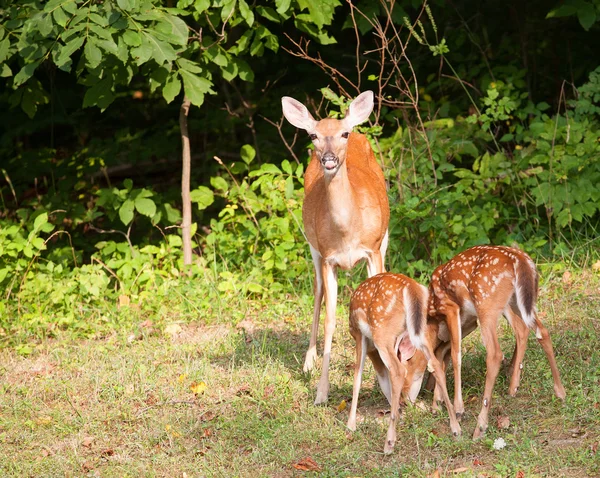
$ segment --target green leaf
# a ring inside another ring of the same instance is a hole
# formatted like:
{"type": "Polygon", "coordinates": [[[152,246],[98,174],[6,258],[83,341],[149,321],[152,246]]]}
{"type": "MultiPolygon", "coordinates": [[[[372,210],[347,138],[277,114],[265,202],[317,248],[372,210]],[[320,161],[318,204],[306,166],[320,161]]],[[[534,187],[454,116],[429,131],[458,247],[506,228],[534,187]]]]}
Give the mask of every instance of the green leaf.
{"type": "Polygon", "coordinates": [[[214,93],[211,89],[212,83],[206,78],[200,77],[185,70],[178,70],[184,82],[185,93],[193,104],[197,106],[202,106],[204,99],[204,94],[209,93],[214,93]]]}
{"type": "Polygon", "coordinates": [[[176,209],[172,207],[169,203],[164,203],[163,206],[166,213],[167,221],[171,224],[176,224],[180,222],[181,220],[181,213],[176,209]]]}
{"type": "Polygon", "coordinates": [[[58,7],[52,13],[57,24],[61,26],[61,27],[65,27],[69,19],[69,17],[67,16],[62,8],[58,7]]]}
{"type": "Polygon", "coordinates": [[[223,3],[223,7],[221,11],[221,19],[224,23],[232,19],[231,18],[235,9],[236,1],[238,0],[225,0],[223,3]]]}
{"type": "Polygon", "coordinates": [[[574,15],[577,13],[577,7],[572,4],[563,4],[558,7],[553,9],[547,14],[546,19],[551,18],[558,17],[562,17],[574,15]]]}
{"type": "Polygon", "coordinates": [[[83,107],[97,106],[102,110],[106,109],[114,99],[114,95],[112,92],[113,82],[111,78],[106,77],[88,89],[85,94],[83,103],[83,107]]]}
{"type": "Polygon", "coordinates": [[[18,86],[22,84],[28,80],[33,74],[41,62],[41,59],[36,61],[25,65],[14,78],[14,86],[18,86]]]}
{"type": "Polygon", "coordinates": [[[139,213],[148,217],[153,217],[156,212],[156,205],[153,200],[148,198],[138,197],[135,201],[135,208],[139,213]]]}
{"type": "Polygon", "coordinates": [[[290,176],[286,178],[285,185],[285,193],[286,199],[290,199],[293,197],[294,193],[294,189],[293,178],[290,176]]]}
{"type": "Polygon", "coordinates": [[[119,53],[118,47],[116,43],[111,38],[110,42],[109,40],[96,40],[97,45],[102,48],[105,52],[112,54],[118,57],[119,53]]]}
{"type": "Polygon", "coordinates": [[[39,231],[42,227],[44,224],[48,222],[48,214],[45,212],[35,218],[34,223],[34,231],[39,231]]]}
{"type": "Polygon", "coordinates": [[[577,16],[580,23],[583,28],[588,31],[592,25],[596,22],[596,7],[590,3],[586,2],[579,5],[577,12],[577,16]]]}
{"type": "Polygon", "coordinates": [[[148,32],[144,32],[145,37],[147,38],[151,46],[153,55],[152,54],[152,58],[160,65],[165,63],[174,61],[177,57],[176,53],[171,44],[159,39],[155,36],[148,32]]]}
{"type": "Polygon", "coordinates": [[[88,64],[91,68],[95,68],[101,63],[102,59],[102,53],[100,49],[95,45],[95,41],[94,37],[88,36],[88,40],[84,47],[84,53],[87,60],[88,64]]]}
{"type": "Polygon", "coordinates": [[[286,173],[291,175],[292,174],[293,174],[292,168],[290,163],[287,159],[283,161],[282,162],[282,170],[286,173]]]}
{"type": "Polygon", "coordinates": [[[217,177],[211,177],[210,182],[213,187],[214,188],[221,191],[227,191],[228,187],[228,185],[225,179],[219,176],[215,176],[217,177]]]}
{"type": "Polygon", "coordinates": [[[41,35],[45,37],[49,36],[52,31],[53,27],[52,17],[51,14],[46,13],[42,13],[36,20],[35,24],[39,31],[41,35]]]}
{"type": "Polygon", "coordinates": [[[119,209],[119,217],[124,225],[128,225],[133,219],[134,215],[134,211],[135,203],[130,199],[126,199],[119,209]]]}
{"type": "Polygon", "coordinates": [[[149,61],[152,57],[154,49],[152,44],[146,35],[144,35],[140,46],[130,49],[132,57],[136,59],[136,63],[138,66],[149,61]]]}
{"type": "Polygon", "coordinates": [[[192,73],[200,74],[203,71],[201,67],[196,62],[183,58],[178,58],[176,61],[179,67],[192,73]]]}
{"type": "Polygon", "coordinates": [[[214,45],[206,50],[204,54],[206,57],[219,66],[223,67],[227,66],[229,61],[228,57],[226,53],[220,46],[214,45]]]}
{"type": "Polygon", "coordinates": [[[176,44],[184,46],[187,45],[188,40],[189,30],[186,23],[180,18],[176,16],[164,13],[164,20],[171,24],[171,32],[176,39],[176,44]]]}
{"type": "Polygon", "coordinates": [[[7,37],[1,41],[0,42],[0,63],[4,62],[8,55],[9,50],[10,46],[10,41],[8,37],[7,37]]]}
{"type": "Polygon", "coordinates": [[[5,63],[3,64],[2,64],[0,72],[0,77],[4,78],[12,76],[12,71],[9,66],[5,63]]]}
{"type": "Polygon", "coordinates": [[[123,10],[127,10],[125,11],[132,10],[135,6],[135,0],[117,0],[118,7],[122,9],[123,10]]]}
{"type": "Polygon", "coordinates": [[[35,237],[31,242],[31,243],[36,249],[41,250],[45,250],[46,248],[45,242],[43,238],[39,237],[35,237]]]}
{"type": "Polygon", "coordinates": [[[257,13],[263,17],[267,19],[276,23],[280,23],[280,19],[276,11],[269,7],[257,6],[256,9],[257,13]]]}
{"type": "Polygon", "coordinates": [[[69,3],[69,1],[75,1],[73,0],[66,0],[68,1],[62,0],[49,0],[44,6],[44,11],[48,12],[52,12],[53,11],[64,4],[69,3]]]}
{"type": "Polygon", "coordinates": [[[141,45],[142,43],[142,39],[140,35],[137,31],[130,30],[126,30],[123,34],[123,36],[122,37],[126,44],[130,46],[136,47],[141,45]]]}
{"type": "Polygon", "coordinates": [[[133,181],[129,178],[127,178],[123,180],[123,185],[126,189],[128,192],[132,190],[133,186],[133,181]]]}
{"type": "Polygon", "coordinates": [[[258,57],[262,56],[262,55],[264,51],[264,45],[263,43],[257,35],[254,39],[250,48],[250,52],[251,56],[258,56],[258,57]]]}
{"type": "Polygon", "coordinates": [[[291,4],[291,0],[276,0],[277,12],[281,15],[283,15],[288,12],[289,9],[291,4]]]}
{"type": "Polygon", "coordinates": [[[254,74],[248,63],[244,60],[240,59],[236,59],[236,63],[238,67],[239,72],[238,74],[240,79],[244,81],[253,82],[254,80],[254,74]]]}
{"type": "Polygon", "coordinates": [[[246,2],[245,0],[239,0],[239,5],[240,13],[242,17],[251,28],[254,22],[254,15],[250,8],[246,2]]]}
{"type": "Polygon", "coordinates": [[[237,63],[234,59],[228,63],[225,67],[222,67],[221,71],[223,78],[227,81],[232,81],[237,75],[239,71],[237,63]]]}
{"type": "Polygon", "coordinates": [[[202,13],[207,10],[210,6],[210,0],[196,0],[194,3],[194,8],[196,9],[197,13],[202,13]]]}
{"type": "Polygon", "coordinates": [[[191,201],[197,203],[200,210],[204,210],[214,202],[214,195],[212,191],[208,188],[204,186],[200,186],[191,192],[190,195],[191,201]]]}
{"type": "Polygon", "coordinates": [[[76,37],[60,48],[58,56],[56,63],[59,68],[67,63],[70,59],[71,55],[77,50],[81,47],[84,41],[84,37],[82,36],[80,37],[76,37]]]}
{"type": "Polygon", "coordinates": [[[163,91],[163,96],[168,103],[172,102],[176,96],[180,93],[181,89],[181,82],[178,78],[176,74],[172,74],[168,79],[163,88],[162,93],[163,91]]]}
{"type": "Polygon", "coordinates": [[[246,164],[250,164],[256,156],[256,152],[253,146],[249,145],[250,144],[246,144],[241,147],[240,151],[240,155],[242,159],[246,164]]]}

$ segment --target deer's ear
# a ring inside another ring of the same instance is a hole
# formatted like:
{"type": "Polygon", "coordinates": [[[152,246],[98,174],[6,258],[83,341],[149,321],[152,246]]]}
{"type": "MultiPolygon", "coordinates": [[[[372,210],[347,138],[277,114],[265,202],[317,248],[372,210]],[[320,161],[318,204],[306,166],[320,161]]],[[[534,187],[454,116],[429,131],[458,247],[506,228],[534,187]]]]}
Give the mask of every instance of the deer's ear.
{"type": "Polygon", "coordinates": [[[290,123],[298,128],[311,132],[315,129],[317,123],[304,105],[298,101],[290,97],[284,96],[282,99],[282,107],[284,116],[290,123]]]}
{"type": "Polygon", "coordinates": [[[349,106],[347,114],[344,120],[345,125],[348,129],[352,129],[355,126],[362,123],[368,119],[373,109],[374,103],[374,95],[372,91],[365,91],[352,101],[349,106]]]}
{"type": "Polygon", "coordinates": [[[414,356],[416,349],[414,345],[411,341],[407,333],[405,333],[400,337],[400,342],[398,348],[398,357],[401,362],[406,362],[414,356]]]}

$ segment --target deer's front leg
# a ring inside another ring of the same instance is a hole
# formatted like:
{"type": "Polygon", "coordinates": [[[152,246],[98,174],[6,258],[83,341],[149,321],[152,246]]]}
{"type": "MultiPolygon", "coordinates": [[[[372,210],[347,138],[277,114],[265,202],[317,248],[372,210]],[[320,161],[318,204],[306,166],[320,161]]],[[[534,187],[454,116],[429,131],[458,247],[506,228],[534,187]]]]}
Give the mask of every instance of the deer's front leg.
{"type": "Polygon", "coordinates": [[[311,371],[314,367],[317,357],[317,339],[319,327],[319,321],[324,290],[322,271],[322,257],[318,251],[309,244],[315,271],[314,298],[314,305],[313,318],[309,347],[306,354],[303,369],[304,372],[311,371]]]}
{"type": "Polygon", "coordinates": [[[321,404],[327,401],[329,389],[329,366],[331,355],[332,341],[336,323],[337,283],[337,271],[335,267],[323,261],[322,268],[322,273],[324,288],[326,313],[325,322],[325,333],[322,372],[322,374],[317,389],[317,393],[315,401],[315,405],[321,404]]]}

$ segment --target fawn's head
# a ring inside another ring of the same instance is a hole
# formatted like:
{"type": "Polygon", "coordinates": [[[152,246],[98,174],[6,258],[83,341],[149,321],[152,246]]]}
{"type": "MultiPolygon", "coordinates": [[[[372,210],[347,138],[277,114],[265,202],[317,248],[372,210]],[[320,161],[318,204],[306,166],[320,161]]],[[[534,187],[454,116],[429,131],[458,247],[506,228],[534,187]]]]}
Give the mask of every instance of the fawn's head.
{"type": "Polygon", "coordinates": [[[351,130],[357,125],[367,120],[373,109],[373,91],[365,91],[352,101],[344,119],[340,120],[329,118],[317,121],[313,117],[302,103],[290,97],[282,97],[282,104],[284,116],[292,125],[307,131],[315,147],[315,152],[322,165],[324,173],[330,175],[334,175],[346,159],[347,143],[351,130]]]}

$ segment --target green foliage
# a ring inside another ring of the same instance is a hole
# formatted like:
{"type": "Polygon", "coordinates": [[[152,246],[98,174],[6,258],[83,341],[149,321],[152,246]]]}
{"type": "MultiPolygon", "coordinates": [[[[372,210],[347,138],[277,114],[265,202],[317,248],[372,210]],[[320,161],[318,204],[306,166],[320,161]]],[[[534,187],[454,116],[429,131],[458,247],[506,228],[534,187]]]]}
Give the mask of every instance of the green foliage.
{"type": "Polygon", "coordinates": [[[547,14],[546,18],[566,17],[571,16],[576,16],[580,24],[585,30],[589,30],[593,24],[597,22],[600,15],[600,1],[596,0],[566,0],[555,7],[547,14]]]}
{"type": "Polygon", "coordinates": [[[441,0],[427,3],[417,0],[393,7],[381,1],[243,0],[180,0],[167,6],[157,0],[0,2],[0,154],[3,168],[0,183],[0,290],[7,303],[0,301],[0,336],[20,343],[20,354],[33,351],[21,334],[40,338],[63,328],[85,336],[119,327],[125,311],[117,307],[122,297],[156,312],[177,283],[202,290],[202,297],[186,302],[193,313],[219,314],[220,300],[260,300],[304,291],[309,296],[311,263],[300,223],[307,142],[301,134],[288,144],[293,162],[283,160],[285,149],[279,138],[292,139],[294,132],[288,124],[274,128],[281,116],[280,99],[283,94],[306,99],[317,116],[341,117],[347,111],[348,97],[356,92],[344,79],[378,92],[377,124],[360,126],[380,156],[389,184],[391,214],[389,268],[422,277],[461,249],[477,243],[517,243],[537,257],[589,251],[598,238],[600,73],[593,50],[598,30],[587,0],[562,2],[545,21],[548,5],[541,2],[516,5],[509,11],[497,2],[460,2],[448,9],[441,0]],[[178,104],[184,94],[197,106],[189,115],[192,156],[194,264],[186,277],[181,276],[180,202],[178,104]],[[377,66],[378,36],[370,33],[376,25],[403,26],[405,17],[410,29],[398,28],[409,62],[390,57],[377,66]],[[282,51],[297,41],[316,57],[311,38],[320,43],[318,54],[326,75],[311,63],[282,51]],[[369,62],[353,72],[355,47],[369,62]],[[405,107],[406,92],[419,97],[414,109],[405,107]],[[325,100],[319,108],[310,96],[319,90],[325,100]],[[414,81],[401,77],[407,65],[415,72],[414,81]],[[566,77],[577,87],[557,88],[566,77]],[[570,41],[551,42],[559,33],[570,41]],[[116,309],[107,314],[106,302],[116,309]]]}
{"type": "Polygon", "coordinates": [[[34,75],[42,63],[49,62],[62,71],[75,74],[79,82],[86,87],[83,108],[95,106],[104,110],[118,97],[120,87],[129,85],[135,76],[141,75],[148,79],[151,93],[159,89],[167,102],[172,102],[183,91],[194,105],[202,106],[206,94],[215,94],[213,75],[220,75],[228,82],[238,78],[244,81],[253,81],[254,75],[245,57],[263,56],[265,49],[278,52],[279,38],[269,30],[267,22],[281,23],[293,16],[298,27],[324,44],[335,42],[322,31],[332,20],[335,8],[340,4],[338,0],[329,0],[317,3],[303,0],[298,2],[284,1],[273,2],[276,9],[266,6],[257,6],[255,15],[245,0],[233,1],[212,0],[201,1],[179,0],[176,8],[163,7],[163,2],[156,0],[113,0],[102,2],[76,2],[72,0],[52,0],[43,4],[20,0],[0,9],[0,54],[1,76],[11,78],[10,85],[14,91],[10,99],[11,106],[19,105],[31,119],[40,105],[48,102],[48,95],[34,75]],[[229,32],[239,39],[233,43],[228,40],[229,32]]]}
{"type": "MultiPolygon", "coordinates": [[[[285,159],[279,167],[267,163],[249,172],[247,179],[231,184],[222,177],[216,177],[211,180],[215,195],[226,201],[218,216],[210,221],[210,232],[206,237],[205,257],[220,277],[218,288],[222,293],[277,293],[285,290],[285,284],[308,272],[308,263],[306,259],[306,245],[301,233],[301,208],[303,193],[302,185],[304,168],[302,164],[294,166],[285,159]]],[[[253,157],[251,146],[242,147],[241,156],[248,165],[253,157]]]]}
{"type": "MultiPolygon", "coordinates": [[[[525,96],[511,83],[496,82],[482,100],[481,114],[449,123],[447,128],[428,129],[426,137],[400,128],[394,136],[379,140],[383,154],[392,165],[387,170],[391,185],[390,257],[397,262],[395,268],[413,273],[430,271],[431,263],[436,264],[449,259],[458,250],[481,243],[509,244],[515,241],[534,255],[564,250],[565,245],[576,239],[578,230],[597,227],[600,196],[600,122],[589,117],[590,98],[596,91],[596,73],[592,73],[589,82],[579,89],[579,100],[571,103],[575,107],[564,115],[549,116],[544,112],[550,107],[546,103],[521,105],[525,96]],[[434,159],[435,171],[428,159],[428,150],[434,159]],[[502,134],[499,145],[493,136],[502,134]]],[[[437,126],[431,121],[429,128],[437,126]]]]}

